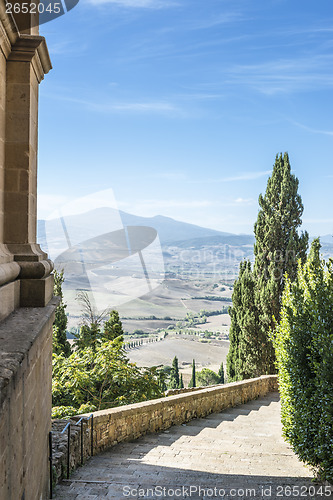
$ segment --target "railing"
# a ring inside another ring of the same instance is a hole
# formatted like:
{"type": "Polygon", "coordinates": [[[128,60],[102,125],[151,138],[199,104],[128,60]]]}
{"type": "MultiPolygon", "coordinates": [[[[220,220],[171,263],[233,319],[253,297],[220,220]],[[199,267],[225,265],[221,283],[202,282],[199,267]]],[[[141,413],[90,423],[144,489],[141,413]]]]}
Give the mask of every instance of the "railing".
{"type": "MultiPolygon", "coordinates": [[[[93,419],[93,413],[88,417],[82,416],[74,425],[81,425],[80,439],[81,457],[81,465],[83,465],[84,447],[83,434],[84,426],[84,422],[91,420],[91,442],[90,446],[91,450],[91,457],[94,453],[93,442],[93,432],[94,428],[93,419]]],[[[67,479],[69,479],[70,473],[70,438],[71,422],[72,421],[68,420],[64,428],[61,432],[62,435],[67,431],[67,479]]],[[[52,431],[49,432],[49,451],[50,473],[50,499],[54,498],[53,497],[53,466],[52,443],[52,431]]]]}

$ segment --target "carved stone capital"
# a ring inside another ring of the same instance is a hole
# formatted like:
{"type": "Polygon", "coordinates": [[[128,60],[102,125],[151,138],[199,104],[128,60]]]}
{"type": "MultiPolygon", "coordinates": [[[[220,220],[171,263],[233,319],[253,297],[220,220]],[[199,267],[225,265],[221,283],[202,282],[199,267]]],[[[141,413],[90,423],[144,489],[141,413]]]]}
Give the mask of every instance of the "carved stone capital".
{"type": "Polygon", "coordinates": [[[37,35],[29,35],[21,34],[12,47],[11,52],[8,57],[8,61],[25,62],[31,62],[38,82],[40,83],[43,79],[45,74],[49,72],[52,67],[45,39],[44,37],[37,35]]]}

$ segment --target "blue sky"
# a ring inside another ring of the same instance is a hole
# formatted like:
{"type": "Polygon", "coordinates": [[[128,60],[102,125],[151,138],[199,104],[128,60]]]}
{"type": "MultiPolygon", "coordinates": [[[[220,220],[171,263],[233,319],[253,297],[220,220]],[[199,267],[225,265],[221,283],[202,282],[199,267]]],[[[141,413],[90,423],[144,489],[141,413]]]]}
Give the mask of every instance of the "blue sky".
{"type": "Polygon", "coordinates": [[[299,189],[305,208],[303,217],[304,227],[313,235],[333,233],[333,122],[333,0],[255,0],[81,0],[78,6],[66,15],[41,27],[41,33],[46,37],[53,67],[40,86],[39,177],[39,216],[45,217],[60,204],[105,189],[112,189],[120,209],[143,216],[164,215],[223,231],[252,233],[258,210],[258,196],[264,189],[277,152],[289,151],[292,168],[301,183],[299,189]]]}

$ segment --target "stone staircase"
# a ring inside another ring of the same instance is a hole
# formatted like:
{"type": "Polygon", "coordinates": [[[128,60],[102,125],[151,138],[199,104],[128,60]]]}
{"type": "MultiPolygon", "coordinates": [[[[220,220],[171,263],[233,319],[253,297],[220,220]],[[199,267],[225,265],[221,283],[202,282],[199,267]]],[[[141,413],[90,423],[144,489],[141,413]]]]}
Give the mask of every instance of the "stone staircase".
{"type": "Polygon", "coordinates": [[[313,483],[311,470],[301,464],[281,436],[279,393],[269,393],[268,395],[239,406],[176,426],[159,433],[147,435],[135,441],[120,444],[92,458],[74,473],[68,481],[64,481],[57,486],[54,497],[59,500],[86,500],[135,498],[154,499],[179,499],[188,498],[195,499],[222,498],[247,499],[251,498],[264,499],[296,498],[319,499],[329,498],[331,491],[330,487],[313,483]]]}

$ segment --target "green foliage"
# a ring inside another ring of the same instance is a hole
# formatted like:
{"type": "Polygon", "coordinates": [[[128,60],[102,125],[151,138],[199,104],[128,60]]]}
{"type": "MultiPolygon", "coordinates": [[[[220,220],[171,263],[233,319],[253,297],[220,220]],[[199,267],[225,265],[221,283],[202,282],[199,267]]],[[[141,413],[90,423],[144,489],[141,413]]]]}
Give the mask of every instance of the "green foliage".
{"type": "Polygon", "coordinates": [[[172,363],[172,366],[170,374],[169,389],[175,389],[179,388],[180,381],[179,376],[178,358],[175,356],[172,363]]]}
{"type": "Polygon", "coordinates": [[[100,343],[105,340],[111,340],[109,341],[117,340],[118,343],[123,343],[124,338],[123,337],[124,334],[121,321],[120,322],[118,311],[112,310],[109,315],[109,319],[104,324],[103,329],[100,322],[97,321],[87,324],[82,325],[78,334],[74,334],[75,336],[74,344],[77,350],[82,350],[90,346],[94,351],[100,343]]]}
{"type": "Polygon", "coordinates": [[[60,405],[62,406],[53,406],[52,409],[52,419],[61,419],[70,417],[78,414],[78,411],[76,407],[70,406],[60,405]]]}
{"type": "Polygon", "coordinates": [[[192,375],[189,384],[188,388],[192,388],[196,387],[196,372],[195,361],[193,358],[192,367],[192,375]]]}
{"type": "Polygon", "coordinates": [[[90,347],[94,350],[96,350],[98,340],[101,336],[100,328],[95,322],[89,326],[85,324],[81,326],[79,334],[74,334],[76,338],[75,337],[74,343],[76,350],[79,351],[83,350],[86,348],[90,347]]]}
{"type": "Polygon", "coordinates": [[[64,271],[59,272],[55,270],[54,273],[54,295],[59,296],[61,300],[55,311],[55,319],[53,325],[53,351],[57,354],[62,354],[65,356],[69,356],[71,353],[71,348],[66,336],[67,326],[67,316],[65,311],[67,306],[64,304],[63,299],[62,285],[64,281],[64,271]]]}
{"type": "Polygon", "coordinates": [[[104,338],[108,340],[114,340],[118,337],[118,340],[122,342],[124,333],[123,331],[122,324],[119,317],[119,313],[115,310],[112,310],[109,315],[109,319],[104,323],[103,339],[104,338]]]}
{"type": "Polygon", "coordinates": [[[219,369],[218,373],[219,381],[218,383],[220,384],[224,384],[225,382],[225,378],[223,362],[222,362],[219,369]]]}
{"type": "Polygon", "coordinates": [[[166,381],[168,377],[168,375],[167,371],[163,368],[157,371],[157,380],[159,387],[162,392],[164,392],[167,390],[167,386],[166,381]]]}
{"type": "Polygon", "coordinates": [[[320,245],[319,240],[314,240],[306,265],[300,265],[295,283],[287,278],[285,289],[283,293],[281,319],[274,338],[279,372],[279,381],[282,405],[282,415],[283,431],[285,436],[300,459],[315,468],[321,479],[333,482],[333,347],[333,261],[331,260],[326,264],[319,256],[320,245]]]}
{"type": "Polygon", "coordinates": [[[256,306],[258,310],[259,318],[260,337],[265,339],[266,356],[264,370],[261,374],[275,372],[275,355],[270,336],[275,327],[274,317],[278,322],[280,316],[281,298],[284,286],[285,274],[289,276],[290,280],[294,280],[297,274],[298,260],[305,262],[308,245],[308,236],[306,232],[299,235],[298,230],[302,222],[303,205],[298,190],[299,181],[291,172],[288,154],[276,156],[272,174],[268,181],[265,196],[259,195],[259,201],[260,209],[254,231],[256,239],[254,247],[255,260],[254,269],[254,274],[257,281],[256,294],[256,306]]]}
{"type": "Polygon", "coordinates": [[[182,389],[184,388],[183,377],[182,373],[180,376],[180,379],[179,388],[182,389]]]}
{"type": "Polygon", "coordinates": [[[204,368],[196,374],[196,382],[198,387],[203,386],[215,385],[220,383],[219,381],[220,379],[218,375],[213,371],[207,368],[204,368]]]}
{"type": "Polygon", "coordinates": [[[95,349],[87,347],[73,353],[67,358],[62,355],[53,354],[53,374],[52,393],[54,406],[75,407],[75,412],[77,415],[84,404],[92,405],[98,410],[160,397],[163,393],[158,382],[158,368],[143,369],[130,362],[126,357],[121,342],[104,340],[97,344],[95,349]]]}
{"type": "Polygon", "coordinates": [[[78,409],[72,406],[54,406],[52,409],[52,419],[61,419],[68,418],[72,416],[78,415],[86,413],[90,413],[96,411],[97,411],[97,407],[89,403],[86,403],[81,405],[78,409]]]}
{"type": "Polygon", "coordinates": [[[295,279],[297,272],[298,260],[305,261],[308,244],[308,233],[298,234],[303,210],[302,200],[298,192],[298,180],[291,172],[288,154],[276,156],[272,174],[268,181],[265,195],[259,197],[260,208],[254,230],[256,239],[254,247],[255,263],[252,271],[250,262],[241,262],[239,276],[235,284],[232,297],[233,305],[230,309],[231,322],[230,335],[230,348],[227,360],[228,381],[239,380],[276,372],[274,347],[271,338],[275,325],[274,318],[278,321],[280,316],[281,298],[285,283],[285,276],[287,272],[291,280],[295,279]]]}
{"type": "Polygon", "coordinates": [[[243,261],[240,265],[240,269],[238,279],[234,282],[233,301],[233,306],[228,310],[231,318],[231,324],[229,333],[230,345],[227,357],[227,370],[229,382],[255,377],[266,373],[267,369],[266,348],[266,336],[262,335],[262,331],[259,326],[259,315],[258,310],[255,304],[255,296],[256,282],[249,261],[243,261]]]}

